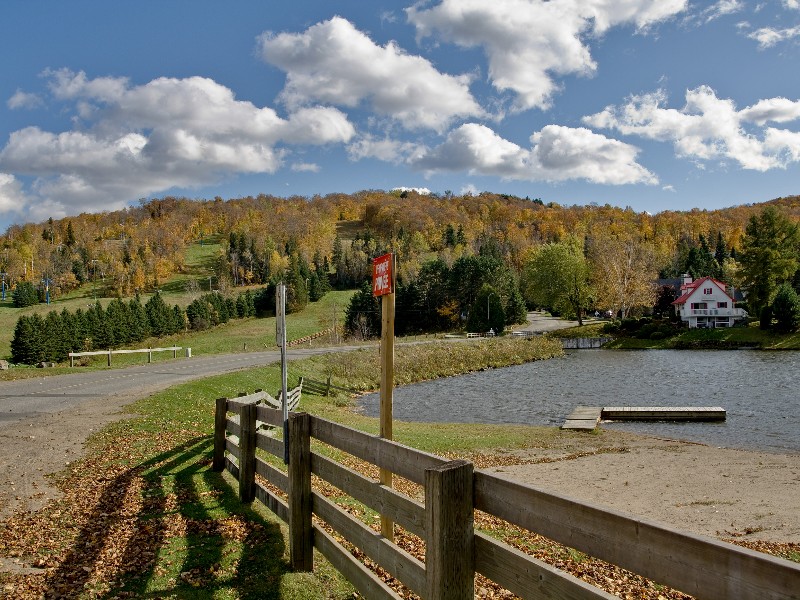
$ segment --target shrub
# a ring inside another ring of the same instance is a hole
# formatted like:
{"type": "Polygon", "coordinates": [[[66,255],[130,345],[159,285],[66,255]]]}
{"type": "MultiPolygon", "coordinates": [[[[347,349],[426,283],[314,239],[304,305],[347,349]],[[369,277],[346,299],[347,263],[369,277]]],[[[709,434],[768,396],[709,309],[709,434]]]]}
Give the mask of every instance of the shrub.
{"type": "Polygon", "coordinates": [[[795,290],[788,284],[783,284],[779,289],[777,294],[772,304],[772,315],[776,321],[774,326],[775,330],[781,333],[791,333],[800,330],[800,298],[795,290]]]}
{"type": "Polygon", "coordinates": [[[37,288],[30,282],[24,281],[17,284],[12,294],[13,306],[20,308],[34,305],[39,303],[39,294],[37,288]]]}

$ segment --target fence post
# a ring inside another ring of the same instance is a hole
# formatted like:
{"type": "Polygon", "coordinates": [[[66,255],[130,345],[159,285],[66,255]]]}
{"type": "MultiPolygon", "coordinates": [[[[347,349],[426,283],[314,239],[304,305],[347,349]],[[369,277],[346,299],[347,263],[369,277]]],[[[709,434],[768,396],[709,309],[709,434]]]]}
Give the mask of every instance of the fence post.
{"type": "Polygon", "coordinates": [[[289,492],[288,496],[289,512],[290,564],[294,571],[313,571],[313,539],[312,516],[311,471],[310,436],[310,416],[306,413],[289,413],[289,492]]]}
{"type": "Polygon", "coordinates": [[[108,351],[107,366],[111,367],[111,363],[112,351],[110,348],[108,351]]]}
{"type": "Polygon", "coordinates": [[[74,367],[74,357],[73,353],[69,353],[70,361],[70,366],[71,368],[74,367]]]}
{"type": "Polygon", "coordinates": [[[327,381],[327,386],[325,396],[328,397],[330,396],[331,386],[331,376],[328,376],[327,381]]]}
{"type": "Polygon", "coordinates": [[[239,466],[240,470],[239,479],[239,490],[240,502],[249,503],[255,499],[255,459],[256,437],[256,406],[253,402],[242,405],[240,412],[240,434],[239,438],[240,450],[239,466]]]}
{"type": "Polygon", "coordinates": [[[173,347],[173,359],[176,359],[177,357],[177,347],[173,347]]]}
{"type": "Polygon", "coordinates": [[[426,542],[426,556],[427,598],[442,600],[465,600],[474,598],[473,476],[473,464],[467,461],[455,460],[425,471],[425,508],[427,537],[426,542]]]}
{"type": "Polygon", "coordinates": [[[212,465],[212,471],[220,472],[224,470],[225,462],[224,460],[226,436],[225,436],[227,417],[227,398],[223,398],[216,399],[214,439],[214,451],[212,465]]]}
{"type": "Polygon", "coordinates": [[[148,347],[148,364],[152,363],[152,348],[150,347],[148,347]]]}

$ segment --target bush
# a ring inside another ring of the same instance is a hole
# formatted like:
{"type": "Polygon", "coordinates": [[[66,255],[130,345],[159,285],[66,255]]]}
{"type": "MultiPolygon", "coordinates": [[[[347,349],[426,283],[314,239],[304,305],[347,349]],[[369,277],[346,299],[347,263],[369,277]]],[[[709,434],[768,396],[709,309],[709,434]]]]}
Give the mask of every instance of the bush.
{"type": "Polygon", "coordinates": [[[777,294],[772,304],[772,315],[776,321],[774,326],[775,330],[781,333],[791,333],[800,330],[800,298],[795,290],[788,284],[783,284],[779,289],[777,294]]]}
{"type": "Polygon", "coordinates": [[[649,336],[650,341],[651,340],[661,340],[666,338],[667,336],[661,331],[653,331],[649,336]]]}
{"type": "Polygon", "coordinates": [[[12,294],[12,300],[15,307],[20,308],[34,305],[39,303],[39,293],[35,286],[30,282],[25,281],[17,284],[12,294]]]}

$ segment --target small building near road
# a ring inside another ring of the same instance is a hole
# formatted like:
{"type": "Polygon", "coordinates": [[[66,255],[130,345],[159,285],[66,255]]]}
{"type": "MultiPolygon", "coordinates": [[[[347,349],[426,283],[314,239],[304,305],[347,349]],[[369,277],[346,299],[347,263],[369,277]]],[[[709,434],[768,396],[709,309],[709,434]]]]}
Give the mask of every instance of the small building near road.
{"type": "Polygon", "coordinates": [[[706,277],[693,281],[691,276],[684,274],[679,296],[672,304],[681,320],[688,323],[689,328],[710,328],[731,327],[738,321],[745,320],[749,316],[745,310],[735,307],[734,292],[727,287],[724,283],[710,277],[706,277]]]}

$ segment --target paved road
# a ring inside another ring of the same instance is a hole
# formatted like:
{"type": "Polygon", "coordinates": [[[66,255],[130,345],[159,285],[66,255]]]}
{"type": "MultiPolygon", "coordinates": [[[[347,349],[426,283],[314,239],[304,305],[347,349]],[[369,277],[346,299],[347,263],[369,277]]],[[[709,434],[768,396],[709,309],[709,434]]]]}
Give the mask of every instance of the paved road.
{"type": "MultiPolygon", "coordinates": [[[[247,368],[266,365],[280,360],[280,351],[272,351],[210,356],[196,356],[189,359],[182,359],[118,369],[102,370],[13,381],[0,382],[0,429],[34,417],[47,415],[71,409],[91,400],[119,397],[141,397],[183,382],[247,368]]],[[[340,346],[333,348],[303,349],[291,349],[287,354],[291,361],[318,354],[351,350],[358,346],[340,346]]]]}

